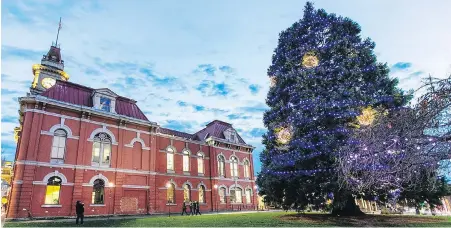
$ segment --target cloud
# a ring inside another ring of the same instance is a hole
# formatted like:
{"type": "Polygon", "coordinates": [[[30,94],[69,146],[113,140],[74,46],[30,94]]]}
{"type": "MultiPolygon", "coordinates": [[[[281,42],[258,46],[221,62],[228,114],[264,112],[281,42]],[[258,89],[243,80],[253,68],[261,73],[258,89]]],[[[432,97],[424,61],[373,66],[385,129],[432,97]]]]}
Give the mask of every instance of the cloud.
{"type": "Polygon", "coordinates": [[[19,57],[24,59],[35,60],[39,60],[45,53],[42,52],[29,50],[16,47],[9,46],[5,45],[2,45],[2,54],[3,58],[7,59],[8,58],[15,58],[19,57]]]}
{"type": "Polygon", "coordinates": [[[249,89],[253,95],[257,94],[259,91],[261,87],[262,86],[260,86],[256,84],[251,84],[250,86],[249,84],[249,89]]]}
{"type": "Polygon", "coordinates": [[[2,116],[1,118],[1,122],[3,122],[16,123],[18,118],[17,116],[2,116]]]}
{"type": "Polygon", "coordinates": [[[234,73],[235,70],[231,67],[229,66],[221,66],[220,65],[219,70],[225,73],[229,73],[228,74],[234,73]]]}
{"type": "Polygon", "coordinates": [[[399,71],[406,70],[412,67],[412,63],[406,62],[398,62],[392,66],[391,69],[393,71],[399,71]]]}
{"type": "Polygon", "coordinates": [[[198,65],[198,69],[195,70],[195,72],[203,72],[210,76],[214,76],[215,75],[216,67],[215,67],[211,64],[200,64],[202,65],[198,65]]]}

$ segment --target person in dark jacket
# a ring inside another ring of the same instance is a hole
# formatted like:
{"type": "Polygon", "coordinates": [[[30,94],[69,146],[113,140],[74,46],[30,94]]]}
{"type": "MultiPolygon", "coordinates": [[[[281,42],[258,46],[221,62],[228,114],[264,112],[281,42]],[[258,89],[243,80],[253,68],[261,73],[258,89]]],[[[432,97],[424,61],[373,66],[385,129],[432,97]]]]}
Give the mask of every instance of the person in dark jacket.
{"type": "Polygon", "coordinates": [[[199,214],[200,215],[201,215],[200,210],[200,205],[198,201],[195,202],[196,206],[196,208],[195,206],[196,210],[195,215],[199,214]]]}
{"type": "Polygon", "coordinates": [[[186,202],[183,202],[182,207],[182,214],[180,215],[184,215],[184,213],[188,215],[187,211],[186,208],[187,210],[186,202]]]}
{"type": "Polygon", "coordinates": [[[192,201],[191,200],[189,206],[191,215],[194,215],[194,206],[192,201]]]}
{"type": "Polygon", "coordinates": [[[81,201],[77,201],[76,206],[76,213],[77,215],[76,220],[76,224],[80,223],[79,222],[79,218],[81,220],[81,224],[83,224],[84,214],[84,205],[81,201]]]}

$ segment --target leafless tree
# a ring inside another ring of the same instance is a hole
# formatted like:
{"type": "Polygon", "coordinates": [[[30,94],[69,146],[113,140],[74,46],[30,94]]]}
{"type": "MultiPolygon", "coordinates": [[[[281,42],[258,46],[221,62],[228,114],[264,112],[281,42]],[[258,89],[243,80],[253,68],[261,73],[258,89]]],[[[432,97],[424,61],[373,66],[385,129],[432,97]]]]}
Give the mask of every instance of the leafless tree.
{"type": "Polygon", "coordinates": [[[337,169],[342,187],[352,190],[357,193],[383,191],[387,192],[402,191],[403,187],[418,184],[423,175],[428,175],[432,185],[440,175],[446,175],[450,168],[451,134],[451,77],[442,79],[427,78],[419,89],[426,90],[425,94],[421,96],[416,104],[398,109],[387,110],[381,107],[377,107],[374,121],[370,125],[353,128],[352,138],[358,143],[347,145],[340,150],[337,169]]]}

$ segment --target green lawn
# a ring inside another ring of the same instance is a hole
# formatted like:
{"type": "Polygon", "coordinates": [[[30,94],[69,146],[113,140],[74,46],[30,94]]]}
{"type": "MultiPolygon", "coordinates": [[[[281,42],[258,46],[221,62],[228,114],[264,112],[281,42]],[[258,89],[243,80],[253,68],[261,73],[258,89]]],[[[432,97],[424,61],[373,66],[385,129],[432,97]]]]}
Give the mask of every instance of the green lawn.
{"type": "MultiPolygon", "coordinates": [[[[294,213],[276,212],[268,212],[266,213],[228,214],[193,216],[175,216],[171,217],[157,216],[150,216],[146,218],[132,219],[128,218],[105,220],[91,220],[87,218],[83,226],[98,227],[106,226],[147,227],[151,226],[166,227],[180,226],[187,227],[215,227],[219,226],[234,227],[241,227],[245,226],[260,227],[293,226],[386,226],[447,226],[451,226],[451,217],[431,216],[398,216],[376,215],[369,215],[362,217],[335,217],[324,214],[312,214],[298,215],[294,213]]],[[[21,226],[46,227],[54,227],[75,226],[75,220],[72,222],[51,222],[41,223],[35,222],[31,223],[27,222],[9,222],[5,224],[6,227],[21,226]]]]}

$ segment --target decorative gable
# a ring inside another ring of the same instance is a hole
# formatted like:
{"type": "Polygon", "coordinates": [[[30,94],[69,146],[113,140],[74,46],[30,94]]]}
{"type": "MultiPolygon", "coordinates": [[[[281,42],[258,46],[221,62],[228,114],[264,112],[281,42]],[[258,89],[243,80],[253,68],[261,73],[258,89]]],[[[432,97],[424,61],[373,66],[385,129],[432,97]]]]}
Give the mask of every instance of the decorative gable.
{"type": "Polygon", "coordinates": [[[223,132],[223,133],[226,140],[233,143],[239,143],[239,141],[237,133],[233,128],[229,128],[227,129],[223,132]]]}
{"type": "Polygon", "coordinates": [[[119,96],[109,89],[105,88],[101,88],[103,89],[98,89],[94,90],[92,95],[93,103],[93,107],[96,109],[102,110],[108,112],[116,113],[115,106],[116,108],[116,98],[119,96]]]}

